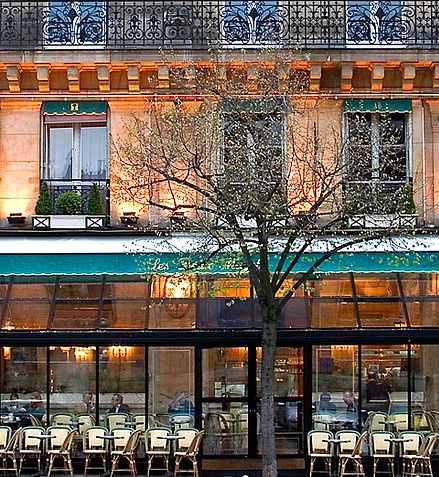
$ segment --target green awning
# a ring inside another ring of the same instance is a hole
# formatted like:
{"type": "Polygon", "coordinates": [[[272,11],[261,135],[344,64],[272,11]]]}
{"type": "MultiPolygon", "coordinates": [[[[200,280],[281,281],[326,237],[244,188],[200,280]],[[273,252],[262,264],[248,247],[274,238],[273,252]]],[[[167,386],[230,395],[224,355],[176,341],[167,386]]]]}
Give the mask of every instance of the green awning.
{"type": "Polygon", "coordinates": [[[106,114],[107,106],[107,101],[48,101],[43,103],[43,114],[48,115],[102,115],[106,114]]]}
{"type": "MultiPolygon", "coordinates": [[[[136,275],[144,273],[163,274],[181,273],[182,268],[181,264],[189,259],[189,255],[179,254],[142,254],[120,253],[54,253],[32,254],[22,253],[18,254],[2,254],[0,261],[0,276],[33,276],[42,275],[89,276],[105,274],[112,275],[136,275]]],[[[355,252],[351,253],[338,253],[321,265],[316,272],[325,274],[355,272],[360,273],[384,273],[397,272],[406,273],[439,272],[439,252],[355,252]]],[[[216,261],[211,262],[209,266],[200,268],[197,272],[208,274],[232,274],[242,271],[243,267],[231,256],[223,256],[216,261]]],[[[297,273],[306,271],[321,254],[315,253],[304,254],[293,271],[297,273]]],[[[273,265],[278,261],[274,253],[271,257],[273,265]]],[[[192,262],[195,256],[191,256],[192,262]]]]}
{"type": "Polygon", "coordinates": [[[394,99],[396,100],[388,99],[346,99],[343,104],[343,108],[344,112],[363,112],[396,113],[410,113],[412,110],[412,101],[407,99],[394,99]]]}

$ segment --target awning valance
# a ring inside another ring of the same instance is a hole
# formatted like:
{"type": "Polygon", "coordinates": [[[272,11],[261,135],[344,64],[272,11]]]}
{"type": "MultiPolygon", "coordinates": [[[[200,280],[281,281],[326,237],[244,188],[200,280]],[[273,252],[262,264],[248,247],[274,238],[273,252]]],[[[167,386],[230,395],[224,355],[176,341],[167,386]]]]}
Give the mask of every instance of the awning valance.
{"type": "MultiPolygon", "coordinates": [[[[41,276],[45,275],[84,276],[92,276],[104,274],[112,275],[167,274],[181,273],[184,269],[182,264],[201,262],[203,255],[188,251],[194,246],[189,237],[169,238],[169,243],[161,238],[118,238],[114,237],[98,238],[85,237],[9,238],[3,237],[0,252],[0,276],[41,276]]],[[[397,272],[404,273],[439,272],[439,237],[432,236],[423,238],[411,237],[387,243],[382,241],[355,245],[346,250],[336,253],[320,265],[316,272],[327,274],[352,272],[357,273],[386,273],[397,272]]],[[[200,265],[196,272],[202,274],[227,274],[242,273],[245,267],[239,253],[228,252],[218,255],[207,264],[200,265]]],[[[321,255],[329,242],[323,240],[315,243],[308,253],[303,254],[293,270],[294,273],[306,272],[321,255]]],[[[269,257],[271,268],[274,269],[279,259],[279,250],[275,243],[269,257]]],[[[294,250],[290,256],[294,259],[294,250]]]]}
{"type": "Polygon", "coordinates": [[[412,110],[412,101],[407,99],[346,99],[343,104],[343,110],[346,112],[368,112],[391,113],[410,113],[412,110]]]}
{"type": "Polygon", "coordinates": [[[103,101],[48,101],[43,103],[43,114],[46,115],[105,115],[107,108],[107,102],[103,101]]]}

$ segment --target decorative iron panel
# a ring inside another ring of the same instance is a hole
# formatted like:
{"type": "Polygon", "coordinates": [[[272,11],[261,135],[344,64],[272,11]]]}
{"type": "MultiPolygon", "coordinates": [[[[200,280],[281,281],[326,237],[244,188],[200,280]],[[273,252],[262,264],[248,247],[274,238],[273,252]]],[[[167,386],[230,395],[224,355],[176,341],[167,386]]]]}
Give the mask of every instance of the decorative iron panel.
{"type": "Polygon", "coordinates": [[[439,6],[437,0],[415,0],[405,1],[389,0],[371,1],[357,0],[278,0],[254,1],[220,0],[200,1],[195,0],[165,1],[108,1],[61,2],[35,1],[0,1],[0,49],[35,49],[61,45],[72,48],[94,45],[99,48],[113,49],[140,48],[194,48],[280,46],[303,48],[341,48],[355,45],[416,47],[437,48],[439,43],[439,6]]]}

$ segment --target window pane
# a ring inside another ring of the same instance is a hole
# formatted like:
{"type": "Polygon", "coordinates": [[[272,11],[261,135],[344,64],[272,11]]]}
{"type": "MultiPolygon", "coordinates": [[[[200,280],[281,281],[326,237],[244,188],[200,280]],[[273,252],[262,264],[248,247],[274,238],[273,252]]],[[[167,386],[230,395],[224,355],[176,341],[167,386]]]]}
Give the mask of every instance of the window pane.
{"type": "Polygon", "coordinates": [[[76,414],[88,413],[95,418],[94,398],[95,386],[96,381],[95,374],[95,367],[96,351],[95,347],[61,347],[55,346],[50,348],[50,358],[51,372],[50,391],[51,389],[50,401],[51,419],[54,414],[66,412],[76,414]],[[83,402],[83,394],[88,392],[92,393],[92,400],[89,406],[83,402]]]}
{"type": "Polygon", "coordinates": [[[334,432],[341,429],[357,429],[361,428],[358,400],[359,395],[357,371],[358,367],[358,347],[350,345],[330,345],[326,346],[313,346],[313,428],[318,429],[326,428],[334,432]]]}
{"type": "Polygon", "coordinates": [[[2,390],[7,393],[6,403],[1,403],[11,408],[14,418],[19,420],[22,427],[32,424],[28,414],[32,414],[41,424],[46,425],[46,397],[43,393],[46,389],[46,347],[2,347],[4,372],[1,375],[1,382],[2,390]],[[18,398],[14,396],[14,399],[8,399],[11,393],[16,393],[18,398]]]}
{"type": "Polygon", "coordinates": [[[105,425],[105,414],[109,412],[112,408],[111,397],[116,393],[121,394],[123,398],[123,403],[128,406],[129,412],[136,413],[144,413],[145,409],[145,349],[142,347],[118,346],[114,346],[104,347],[99,349],[100,354],[99,358],[100,362],[100,411],[102,423],[105,425]]]}
{"type": "Polygon", "coordinates": [[[103,179],[107,179],[107,144],[106,127],[97,126],[93,127],[81,127],[81,158],[82,162],[81,171],[81,176],[83,180],[103,179]]]}
{"type": "MultiPolygon", "coordinates": [[[[408,364],[408,352],[406,346],[396,345],[368,345],[362,347],[362,364],[361,362],[362,375],[363,397],[362,408],[366,413],[372,411],[381,411],[391,413],[408,413],[408,397],[407,392],[408,378],[407,374],[408,364]]],[[[408,430],[399,426],[398,430],[408,430]]]]}
{"type": "Polygon", "coordinates": [[[49,135],[48,142],[48,151],[47,168],[45,176],[49,179],[58,179],[71,180],[72,178],[73,141],[73,127],[51,127],[47,130],[49,135]]]}
{"type": "Polygon", "coordinates": [[[194,359],[193,348],[189,347],[169,348],[152,347],[148,349],[149,357],[149,366],[148,373],[150,377],[149,396],[149,406],[148,413],[155,416],[156,422],[165,425],[171,425],[170,416],[178,414],[186,416],[193,425],[194,401],[194,382],[193,378],[194,366],[194,359]]]}

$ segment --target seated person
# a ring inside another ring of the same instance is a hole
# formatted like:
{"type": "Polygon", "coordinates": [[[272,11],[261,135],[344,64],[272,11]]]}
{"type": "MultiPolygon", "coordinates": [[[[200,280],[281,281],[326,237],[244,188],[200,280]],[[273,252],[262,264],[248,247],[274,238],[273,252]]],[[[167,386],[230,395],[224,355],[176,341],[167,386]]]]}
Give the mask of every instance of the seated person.
{"type": "Polygon", "coordinates": [[[24,427],[28,425],[32,425],[29,415],[36,417],[41,423],[43,417],[45,413],[45,409],[42,405],[42,401],[41,394],[37,391],[35,391],[30,394],[28,403],[18,409],[17,414],[21,420],[21,426],[24,427]]]}
{"type": "Polygon", "coordinates": [[[121,394],[115,393],[111,398],[111,399],[110,403],[112,407],[110,408],[108,412],[111,413],[129,413],[130,409],[129,405],[124,403],[123,401],[123,397],[121,394]]]}
{"type": "Polygon", "coordinates": [[[171,402],[168,407],[168,412],[170,415],[181,414],[193,414],[194,410],[194,405],[189,399],[189,395],[181,391],[177,391],[174,396],[173,400],[171,402]]]}
{"type": "Polygon", "coordinates": [[[84,393],[82,398],[82,402],[75,405],[74,409],[74,413],[76,414],[89,413],[93,412],[95,408],[92,402],[92,393],[88,392],[84,393]]]}
{"type": "Polygon", "coordinates": [[[331,396],[329,392],[325,392],[321,394],[318,409],[317,411],[320,413],[325,414],[327,413],[334,414],[337,412],[336,406],[331,400],[331,396]]]}

